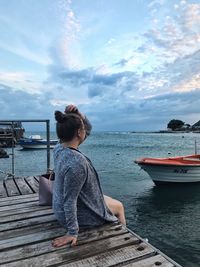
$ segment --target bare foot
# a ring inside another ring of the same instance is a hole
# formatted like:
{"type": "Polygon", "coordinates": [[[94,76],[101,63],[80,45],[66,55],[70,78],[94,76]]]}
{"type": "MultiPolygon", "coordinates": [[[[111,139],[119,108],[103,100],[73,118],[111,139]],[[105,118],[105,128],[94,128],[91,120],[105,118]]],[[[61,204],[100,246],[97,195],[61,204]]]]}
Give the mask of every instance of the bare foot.
{"type": "Polygon", "coordinates": [[[71,246],[75,246],[77,243],[77,238],[73,236],[65,236],[67,235],[60,237],[53,240],[52,242],[52,246],[55,247],[60,247],[65,245],[71,243],[71,246]]]}

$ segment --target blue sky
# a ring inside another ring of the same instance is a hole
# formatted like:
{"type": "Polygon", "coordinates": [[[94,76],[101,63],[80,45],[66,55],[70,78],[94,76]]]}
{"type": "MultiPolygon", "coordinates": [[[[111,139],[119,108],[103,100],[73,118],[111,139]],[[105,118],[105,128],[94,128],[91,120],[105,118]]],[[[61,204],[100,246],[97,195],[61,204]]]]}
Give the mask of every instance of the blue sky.
{"type": "Polygon", "coordinates": [[[93,125],[94,130],[102,130],[143,131],[165,129],[170,119],[180,119],[187,123],[193,124],[200,119],[200,0],[70,0],[44,0],[40,1],[32,0],[0,0],[0,91],[1,119],[50,119],[54,125],[54,110],[64,110],[66,105],[72,103],[77,105],[83,112],[87,114],[93,125]]]}

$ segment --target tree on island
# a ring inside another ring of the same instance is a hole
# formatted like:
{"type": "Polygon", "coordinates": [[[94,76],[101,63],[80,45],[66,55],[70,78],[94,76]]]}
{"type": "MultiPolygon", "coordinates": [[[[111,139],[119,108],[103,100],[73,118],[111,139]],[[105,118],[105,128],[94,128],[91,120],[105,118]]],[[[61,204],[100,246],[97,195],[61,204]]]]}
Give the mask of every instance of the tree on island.
{"type": "Polygon", "coordinates": [[[174,131],[175,130],[177,130],[181,128],[184,124],[184,122],[180,120],[176,120],[174,119],[172,120],[168,123],[167,128],[168,128],[174,131]]]}

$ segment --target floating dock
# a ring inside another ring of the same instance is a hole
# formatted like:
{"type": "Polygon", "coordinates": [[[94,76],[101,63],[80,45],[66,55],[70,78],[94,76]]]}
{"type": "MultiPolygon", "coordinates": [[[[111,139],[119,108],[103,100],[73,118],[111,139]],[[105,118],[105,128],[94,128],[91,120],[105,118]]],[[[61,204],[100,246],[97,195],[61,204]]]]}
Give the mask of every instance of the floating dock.
{"type": "Polygon", "coordinates": [[[5,181],[0,181],[0,266],[11,267],[66,266],[69,267],[92,267],[96,266],[100,267],[115,266],[138,267],[151,267],[155,266],[168,267],[181,267],[181,266],[124,226],[119,224],[107,224],[103,226],[79,233],[78,245],[74,247],[67,246],[59,248],[52,247],[51,242],[54,238],[64,235],[65,231],[58,223],[55,218],[51,206],[39,206],[38,201],[38,197],[39,181],[38,177],[27,177],[25,178],[12,178],[5,181]]]}

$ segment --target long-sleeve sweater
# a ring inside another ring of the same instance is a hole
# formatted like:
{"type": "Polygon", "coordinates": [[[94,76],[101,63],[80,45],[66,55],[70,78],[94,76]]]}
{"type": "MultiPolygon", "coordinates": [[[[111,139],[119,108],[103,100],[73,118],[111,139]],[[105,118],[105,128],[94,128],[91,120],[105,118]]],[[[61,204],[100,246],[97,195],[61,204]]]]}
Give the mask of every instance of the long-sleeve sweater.
{"type": "Polygon", "coordinates": [[[106,205],[104,199],[98,175],[93,165],[89,159],[78,150],[64,147],[62,144],[58,144],[54,149],[54,165],[55,177],[53,193],[53,207],[54,213],[57,219],[67,230],[67,234],[73,236],[78,236],[79,227],[85,227],[101,225],[107,222],[113,222],[118,220],[111,212],[106,205]]]}

